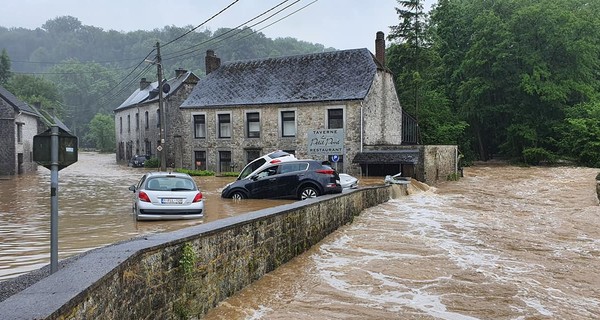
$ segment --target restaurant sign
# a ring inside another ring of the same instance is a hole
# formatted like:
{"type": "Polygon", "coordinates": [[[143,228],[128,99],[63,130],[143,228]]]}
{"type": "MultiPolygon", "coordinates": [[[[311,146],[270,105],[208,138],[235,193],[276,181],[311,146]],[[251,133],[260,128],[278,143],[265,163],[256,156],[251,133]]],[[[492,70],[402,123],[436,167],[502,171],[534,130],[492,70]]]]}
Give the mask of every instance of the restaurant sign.
{"type": "Polygon", "coordinates": [[[308,153],[315,155],[336,155],[343,154],[344,150],[344,129],[319,129],[315,130],[308,130],[308,153]]]}

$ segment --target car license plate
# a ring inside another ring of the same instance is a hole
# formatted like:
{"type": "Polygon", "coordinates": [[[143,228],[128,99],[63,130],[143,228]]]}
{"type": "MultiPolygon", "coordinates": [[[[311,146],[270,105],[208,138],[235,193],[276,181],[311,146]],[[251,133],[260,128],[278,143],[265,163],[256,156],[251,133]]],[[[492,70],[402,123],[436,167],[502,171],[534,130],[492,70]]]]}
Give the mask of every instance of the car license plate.
{"type": "Polygon", "coordinates": [[[181,204],[183,203],[183,199],[171,198],[162,198],[161,200],[161,204],[181,204]]]}

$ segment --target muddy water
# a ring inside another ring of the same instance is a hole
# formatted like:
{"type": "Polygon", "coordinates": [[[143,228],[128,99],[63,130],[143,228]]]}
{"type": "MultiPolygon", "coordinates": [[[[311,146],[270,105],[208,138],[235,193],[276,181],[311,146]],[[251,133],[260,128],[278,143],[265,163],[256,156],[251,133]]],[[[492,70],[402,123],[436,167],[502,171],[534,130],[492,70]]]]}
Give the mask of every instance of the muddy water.
{"type": "Polygon", "coordinates": [[[445,183],[425,191],[413,187],[409,196],[396,199],[365,211],[350,224],[337,231],[309,251],[269,274],[209,312],[205,319],[600,319],[600,209],[595,191],[595,177],[599,169],[573,168],[525,168],[496,166],[490,167],[478,166],[465,169],[465,177],[457,182],[445,183]]]}
{"type": "MultiPolygon", "coordinates": [[[[132,197],[133,193],[128,190],[129,186],[135,184],[147,169],[131,168],[116,164],[115,155],[81,152],[77,163],[59,171],[58,203],[59,207],[59,260],[88,250],[149,233],[174,230],[247,212],[290,202],[286,200],[246,200],[240,203],[220,198],[220,189],[234,178],[214,177],[195,177],[205,199],[205,217],[200,220],[144,222],[136,223],[131,210],[132,197]]],[[[8,279],[49,264],[50,260],[50,170],[40,166],[36,173],[10,178],[5,177],[0,180],[0,280],[8,279]]]]}

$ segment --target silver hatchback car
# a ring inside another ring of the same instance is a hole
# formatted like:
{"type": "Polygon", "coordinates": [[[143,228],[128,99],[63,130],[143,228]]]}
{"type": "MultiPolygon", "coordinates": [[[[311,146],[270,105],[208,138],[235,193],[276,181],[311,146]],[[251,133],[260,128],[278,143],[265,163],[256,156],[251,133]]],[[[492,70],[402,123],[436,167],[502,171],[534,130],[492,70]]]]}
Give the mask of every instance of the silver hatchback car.
{"type": "Polygon", "coordinates": [[[129,190],[135,193],[133,206],[133,210],[137,220],[163,220],[186,219],[202,218],[204,214],[204,203],[203,196],[192,177],[184,173],[158,172],[149,172],[142,177],[137,184],[129,187],[129,190]]]}

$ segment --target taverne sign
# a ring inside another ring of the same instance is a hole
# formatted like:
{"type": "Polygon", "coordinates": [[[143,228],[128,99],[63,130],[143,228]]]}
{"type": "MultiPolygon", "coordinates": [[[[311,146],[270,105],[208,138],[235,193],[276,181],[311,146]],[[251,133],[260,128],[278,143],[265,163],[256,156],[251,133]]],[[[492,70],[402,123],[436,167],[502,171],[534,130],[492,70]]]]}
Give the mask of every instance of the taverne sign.
{"type": "Polygon", "coordinates": [[[319,129],[315,130],[308,130],[308,140],[307,138],[308,146],[307,150],[309,154],[318,155],[330,155],[343,154],[344,150],[344,129],[319,129]]]}

